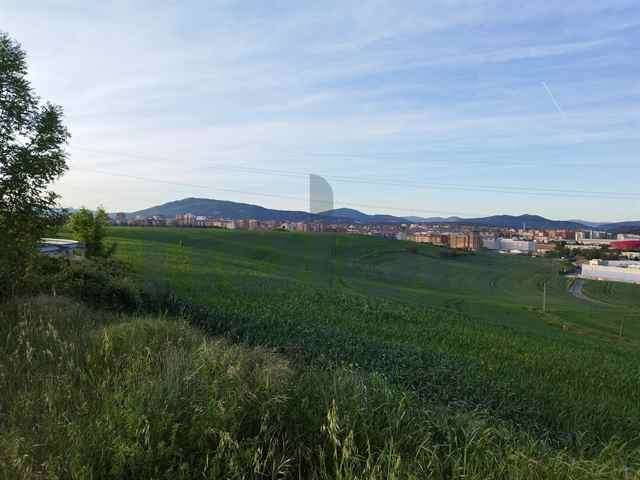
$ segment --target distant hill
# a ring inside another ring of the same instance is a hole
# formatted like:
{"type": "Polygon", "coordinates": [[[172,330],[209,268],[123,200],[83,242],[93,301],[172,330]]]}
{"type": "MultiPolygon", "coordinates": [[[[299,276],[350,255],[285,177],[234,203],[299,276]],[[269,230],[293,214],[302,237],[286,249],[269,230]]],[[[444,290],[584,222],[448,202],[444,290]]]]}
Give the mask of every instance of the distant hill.
{"type": "Polygon", "coordinates": [[[269,209],[258,205],[248,204],[221,200],[198,198],[186,198],[130,213],[131,216],[139,215],[145,217],[160,215],[170,218],[174,217],[178,214],[188,213],[216,218],[239,219],[248,219],[284,221],[323,221],[335,223],[361,223],[365,224],[378,223],[407,223],[406,219],[389,215],[369,215],[357,210],[344,208],[332,210],[318,214],[312,214],[307,212],[269,209]]]}
{"type": "Polygon", "coordinates": [[[570,229],[575,230],[596,229],[619,233],[640,230],[640,221],[602,223],[574,220],[553,220],[537,215],[526,214],[518,216],[508,215],[499,215],[475,218],[447,217],[425,217],[413,216],[403,217],[381,214],[367,214],[355,209],[347,208],[334,209],[318,214],[312,214],[307,212],[270,209],[258,205],[211,199],[197,198],[185,198],[128,214],[145,216],[162,215],[171,219],[178,214],[187,213],[217,218],[270,220],[281,221],[322,221],[334,223],[358,223],[362,224],[385,223],[443,223],[510,228],[521,228],[524,224],[527,228],[542,229],[570,229]]]}
{"type": "Polygon", "coordinates": [[[577,219],[571,219],[566,221],[577,223],[590,227],[597,228],[599,227],[608,224],[605,222],[598,222],[588,221],[577,219]]]}
{"type": "Polygon", "coordinates": [[[406,223],[408,222],[407,218],[381,214],[377,214],[369,215],[354,209],[343,208],[325,211],[320,214],[329,217],[347,219],[353,223],[361,223],[365,224],[378,223],[406,223]]]}
{"type": "Polygon", "coordinates": [[[413,223],[451,223],[460,222],[464,220],[460,217],[455,216],[445,217],[427,217],[411,216],[407,216],[406,219],[413,223]]]}
{"type": "Polygon", "coordinates": [[[614,233],[638,233],[640,230],[640,221],[626,221],[624,222],[619,222],[613,223],[601,224],[598,228],[614,233]]]}
{"type": "Polygon", "coordinates": [[[321,216],[299,211],[275,210],[256,205],[221,200],[198,198],[187,198],[170,202],[132,213],[131,215],[138,215],[146,217],[157,215],[162,215],[169,218],[174,217],[178,214],[189,213],[200,216],[205,216],[217,218],[238,219],[248,219],[284,221],[310,221],[322,219],[321,216]]]}
{"type": "Polygon", "coordinates": [[[477,218],[464,219],[455,223],[463,223],[469,225],[473,225],[492,226],[508,228],[522,228],[522,227],[538,229],[583,229],[587,228],[584,224],[568,221],[551,220],[537,215],[526,214],[521,216],[501,215],[477,218]]]}

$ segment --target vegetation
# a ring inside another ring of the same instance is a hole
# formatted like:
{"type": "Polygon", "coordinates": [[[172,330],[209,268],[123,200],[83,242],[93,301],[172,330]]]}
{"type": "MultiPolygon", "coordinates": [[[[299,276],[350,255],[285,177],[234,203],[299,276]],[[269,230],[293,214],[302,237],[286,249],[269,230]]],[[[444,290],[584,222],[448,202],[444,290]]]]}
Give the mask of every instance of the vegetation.
{"type": "Polygon", "coordinates": [[[399,242],[367,237],[178,229],[112,228],[110,237],[120,243],[119,257],[133,265],[138,280],[166,301],[155,308],[163,311],[188,312],[193,322],[209,332],[251,345],[266,345],[303,364],[328,368],[338,365],[355,365],[364,371],[384,373],[394,384],[416,393],[422,399],[436,406],[458,405],[466,409],[482,409],[496,418],[562,448],[599,451],[616,437],[635,443],[640,423],[639,349],[640,327],[637,316],[628,319],[623,340],[619,338],[620,316],[637,314],[625,302],[597,305],[584,302],[567,293],[567,279],[557,273],[561,265],[557,260],[486,254],[441,258],[439,249],[421,245],[416,255],[399,242]],[[547,284],[547,312],[541,310],[543,283],[547,284]],[[192,305],[206,305],[206,311],[190,311],[192,305]],[[178,302],[170,292],[187,301],[178,302]]]}
{"type": "Polygon", "coordinates": [[[0,429],[0,477],[16,479],[47,478],[120,478],[303,478],[378,479],[401,478],[470,479],[613,479],[636,478],[640,467],[640,452],[614,440],[598,451],[560,449],[477,410],[467,410],[457,405],[432,407],[415,394],[390,383],[384,376],[346,367],[329,370],[316,367],[302,368],[263,348],[249,348],[211,339],[182,321],[164,317],[128,316],[95,310],[61,297],[39,297],[14,301],[0,307],[0,429]]]}
{"type": "Polygon", "coordinates": [[[107,249],[104,243],[108,225],[110,224],[108,216],[103,207],[98,207],[95,213],[85,208],[82,208],[71,216],[68,227],[74,234],[76,238],[84,243],[87,257],[103,257],[112,255],[113,248],[107,249]]]}
{"type": "Polygon", "coordinates": [[[583,292],[589,297],[607,303],[615,303],[627,305],[631,307],[636,307],[628,310],[627,315],[631,317],[640,318],[640,285],[636,285],[632,284],[615,282],[593,281],[586,281],[583,288],[583,292]]]}
{"type": "Polygon", "coordinates": [[[601,479],[640,478],[640,330],[637,288],[588,282],[585,291],[602,302],[590,305],[567,294],[567,264],[557,260],[476,254],[367,237],[179,229],[112,229],[107,243],[106,212],[80,210],[67,226],[87,246],[88,258],[82,261],[35,257],[38,239],[63,219],[47,186],[66,170],[64,145],[68,137],[59,107],[39,104],[26,79],[26,59],[19,45],[0,33],[0,297],[13,297],[0,303],[0,478],[268,478],[601,479]],[[116,240],[124,248],[111,258],[116,240]],[[543,290],[546,308],[540,308],[543,290]]]}
{"type": "Polygon", "coordinates": [[[55,209],[57,196],[48,189],[50,183],[60,177],[67,168],[64,147],[69,135],[62,123],[62,111],[60,107],[50,104],[41,105],[27,79],[26,55],[19,44],[0,31],[0,246],[0,298],[13,295],[27,276],[37,249],[38,242],[47,230],[62,223],[63,215],[55,209]]]}

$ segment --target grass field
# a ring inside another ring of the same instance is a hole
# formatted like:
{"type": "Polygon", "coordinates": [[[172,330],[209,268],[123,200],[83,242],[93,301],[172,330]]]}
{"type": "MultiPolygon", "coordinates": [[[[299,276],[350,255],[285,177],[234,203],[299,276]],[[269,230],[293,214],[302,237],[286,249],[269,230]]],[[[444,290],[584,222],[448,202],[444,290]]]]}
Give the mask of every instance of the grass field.
{"type": "Polygon", "coordinates": [[[132,264],[140,279],[159,288],[170,287],[181,297],[210,308],[211,319],[205,328],[236,341],[275,348],[293,360],[327,368],[343,363],[367,372],[382,372],[394,383],[409,389],[431,405],[458,405],[461,410],[481,409],[495,418],[564,448],[598,451],[615,436],[630,442],[628,448],[635,448],[640,425],[640,315],[631,290],[612,290],[605,305],[592,305],[567,294],[567,279],[557,274],[558,265],[551,260],[488,254],[449,256],[443,249],[420,245],[416,251],[403,242],[356,236],[157,228],[113,228],[109,239],[118,243],[118,257],[132,264]],[[547,282],[547,312],[541,312],[543,283],[547,282]],[[624,337],[618,338],[620,319],[625,318],[624,337]]]}
{"type": "Polygon", "coordinates": [[[376,374],[350,367],[327,369],[293,363],[263,348],[250,348],[212,337],[176,318],[147,315],[133,316],[97,310],[65,298],[39,296],[0,305],[0,478],[21,480],[45,478],[104,479],[254,479],[456,479],[460,480],[515,479],[635,479],[640,468],[640,452],[619,441],[610,441],[599,450],[559,448],[508,423],[500,422],[481,411],[466,411],[457,404],[431,407],[415,394],[376,374]]]}
{"type": "Polygon", "coordinates": [[[583,292],[590,297],[603,302],[620,305],[635,307],[636,311],[640,310],[640,285],[615,282],[591,281],[587,281],[583,288],[583,292]]]}

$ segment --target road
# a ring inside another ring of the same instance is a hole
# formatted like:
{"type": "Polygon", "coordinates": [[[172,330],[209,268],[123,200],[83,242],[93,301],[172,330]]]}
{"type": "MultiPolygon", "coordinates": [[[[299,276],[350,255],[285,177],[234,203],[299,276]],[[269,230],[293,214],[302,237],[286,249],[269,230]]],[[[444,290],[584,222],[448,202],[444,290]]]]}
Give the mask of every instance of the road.
{"type": "Polygon", "coordinates": [[[591,303],[602,305],[607,305],[607,303],[596,300],[585,295],[582,291],[583,286],[585,282],[581,279],[576,278],[575,280],[569,289],[569,293],[570,293],[577,298],[591,303]]]}

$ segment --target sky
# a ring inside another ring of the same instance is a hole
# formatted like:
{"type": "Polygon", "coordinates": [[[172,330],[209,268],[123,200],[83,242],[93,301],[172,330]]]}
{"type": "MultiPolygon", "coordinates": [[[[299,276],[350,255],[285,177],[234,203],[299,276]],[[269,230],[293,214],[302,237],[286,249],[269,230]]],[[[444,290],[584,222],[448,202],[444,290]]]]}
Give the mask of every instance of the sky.
{"type": "Polygon", "coordinates": [[[109,211],[133,211],[185,197],[203,197],[259,204],[271,208],[308,210],[307,173],[323,175],[334,188],[335,207],[349,207],[368,212],[428,217],[534,213],[553,218],[598,221],[640,220],[640,3],[636,0],[536,1],[340,1],[39,2],[0,0],[0,28],[19,41],[27,52],[32,86],[41,98],[62,106],[70,133],[68,172],[55,186],[63,205],[73,207],[102,205],[109,211]]]}

